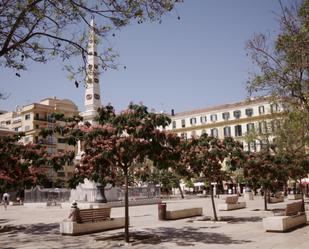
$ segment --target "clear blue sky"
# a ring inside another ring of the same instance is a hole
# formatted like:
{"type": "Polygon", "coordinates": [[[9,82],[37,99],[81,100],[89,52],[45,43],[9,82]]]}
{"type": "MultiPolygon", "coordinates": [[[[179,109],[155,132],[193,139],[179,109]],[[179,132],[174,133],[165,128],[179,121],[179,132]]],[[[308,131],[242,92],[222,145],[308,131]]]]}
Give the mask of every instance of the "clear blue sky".
{"type": "MultiPolygon", "coordinates": [[[[177,12],[164,17],[162,24],[154,23],[148,23],[140,25],[131,25],[116,33],[116,37],[111,37],[110,42],[120,55],[118,63],[127,67],[120,66],[118,70],[105,72],[100,76],[101,88],[101,96],[103,104],[112,103],[117,110],[123,110],[131,100],[136,103],[142,102],[150,108],[154,108],[158,111],[164,110],[168,112],[173,108],[177,112],[243,100],[247,95],[245,88],[245,84],[248,78],[248,72],[253,68],[250,59],[246,56],[245,43],[254,33],[263,32],[275,32],[279,26],[273,11],[280,13],[280,8],[278,0],[187,0],[177,6],[177,12]],[[182,19],[177,19],[178,14],[182,19]]],[[[29,70],[21,73],[21,78],[16,77],[14,72],[4,68],[0,68],[0,92],[11,93],[9,99],[0,101],[0,109],[11,111],[18,105],[29,104],[50,96],[70,99],[76,103],[81,111],[83,110],[84,87],[75,88],[74,84],[66,78],[66,74],[62,69],[62,65],[59,61],[46,64],[35,64],[29,65],[29,70]]],[[[283,0],[283,3],[289,5],[297,0],[283,0]]]]}

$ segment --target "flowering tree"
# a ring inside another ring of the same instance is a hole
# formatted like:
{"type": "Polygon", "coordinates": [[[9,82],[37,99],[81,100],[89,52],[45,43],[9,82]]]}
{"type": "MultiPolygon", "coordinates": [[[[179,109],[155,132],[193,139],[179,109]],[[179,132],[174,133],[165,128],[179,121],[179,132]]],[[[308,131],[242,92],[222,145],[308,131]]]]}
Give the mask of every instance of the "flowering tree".
{"type": "Polygon", "coordinates": [[[267,210],[267,198],[269,195],[269,191],[278,188],[278,186],[286,183],[288,179],[288,169],[287,167],[291,161],[286,157],[281,155],[275,154],[270,149],[266,149],[259,152],[249,154],[244,166],[244,175],[246,179],[249,183],[255,187],[261,186],[264,192],[264,209],[267,210]]]}
{"type": "Polygon", "coordinates": [[[285,152],[287,153],[282,156],[285,156],[289,162],[287,169],[289,178],[293,179],[295,182],[299,181],[301,193],[302,193],[302,196],[303,210],[305,210],[304,195],[301,178],[302,179],[307,177],[309,173],[309,155],[302,152],[296,153],[292,153],[285,152]]]}
{"type": "Polygon", "coordinates": [[[184,147],[184,150],[182,156],[182,162],[188,167],[191,172],[195,173],[196,176],[204,178],[206,182],[210,184],[211,196],[213,211],[215,220],[218,220],[215,205],[214,198],[213,187],[211,183],[218,183],[229,178],[228,172],[227,170],[233,171],[240,167],[241,167],[241,163],[244,156],[242,151],[242,147],[240,143],[236,141],[231,138],[225,138],[224,140],[220,140],[214,137],[209,137],[206,133],[199,138],[193,138],[187,141],[187,143],[184,147]],[[225,170],[223,166],[224,162],[226,166],[225,170]]]}
{"type": "Polygon", "coordinates": [[[18,142],[24,134],[23,133],[19,133],[12,136],[8,136],[0,137],[0,182],[1,188],[6,189],[16,188],[23,189],[27,186],[32,186],[36,184],[40,178],[45,176],[47,167],[52,167],[55,169],[59,169],[65,162],[73,159],[73,154],[62,154],[50,155],[43,146],[35,144],[27,144],[25,145],[18,142]]]}
{"type": "Polygon", "coordinates": [[[174,146],[179,142],[179,138],[174,134],[165,132],[164,128],[170,123],[170,119],[164,114],[157,114],[148,112],[147,107],[140,105],[130,104],[128,109],[116,115],[113,107],[109,105],[98,110],[98,116],[96,120],[100,124],[87,127],[83,126],[79,128],[83,133],[84,154],[82,158],[81,163],[77,168],[76,177],[87,178],[103,182],[116,180],[114,179],[120,172],[124,175],[125,191],[125,240],[129,242],[129,220],[128,197],[129,174],[133,174],[138,165],[143,165],[145,159],[153,161],[155,167],[168,167],[176,157],[174,151],[174,146]]]}

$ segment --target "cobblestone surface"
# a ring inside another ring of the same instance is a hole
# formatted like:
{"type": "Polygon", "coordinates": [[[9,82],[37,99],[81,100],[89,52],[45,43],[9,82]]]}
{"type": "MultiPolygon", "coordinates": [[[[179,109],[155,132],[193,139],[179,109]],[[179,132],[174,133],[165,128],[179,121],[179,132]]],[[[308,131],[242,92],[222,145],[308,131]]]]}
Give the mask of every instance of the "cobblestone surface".
{"type": "MultiPolygon", "coordinates": [[[[77,236],[61,236],[59,232],[59,222],[66,217],[69,211],[67,208],[52,207],[48,208],[29,208],[21,206],[9,206],[7,210],[0,206],[0,248],[6,249],[19,248],[39,249],[44,248],[132,248],[140,249],[142,248],[157,249],[182,248],[204,248],[235,248],[240,249],[245,248],[282,249],[300,249],[309,248],[309,225],[287,233],[266,233],[262,226],[262,218],[273,215],[272,211],[253,211],[257,209],[263,210],[263,201],[260,197],[252,201],[247,201],[247,208],[239,210],[218,212],[221,222],[212,222],[206,216],[212,216],[211,202],[209,198],[195,198],[197,199],[174,200],[167,201],[167,209],[172,210],[193,207],[203,207],[205,217],[199,217],[170,221],[158,221],[157,205],[153,205],[130,207],[130,221],[131,243],[126,245],[123,241],[123,229],[120,229],[87,235],[77,236]]],[[[112,208],[112,217],[119,217],[124,215],[124,208],[112,208]]],[[[292,201],[284,201],[286,202],[268,205],[272,209],[284,208],[285,204],[292,201]]],[[[222,199],[216,199],[216,203],[222,203],[222,199]]]]}

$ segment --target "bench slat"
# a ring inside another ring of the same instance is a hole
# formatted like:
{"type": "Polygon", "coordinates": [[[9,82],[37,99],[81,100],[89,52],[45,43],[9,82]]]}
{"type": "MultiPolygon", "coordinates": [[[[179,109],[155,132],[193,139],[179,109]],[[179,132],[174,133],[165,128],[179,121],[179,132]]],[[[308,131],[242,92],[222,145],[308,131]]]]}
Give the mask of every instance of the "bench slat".
{"type": "Polygon", "coordinates": [[[83,209],[79,210],[79,215],[82,223],[93,222],[105,220],[109,220],[110,219],[111,209],[110,207],[106,208],[102,208],[88,209],[83,209]]]}
{"type": "Polygon", "coordinates": [[[296,215],[300,212],[301,212],[302,207],[302,203],[301,201],[299,202],[294,202],[289,204],[288,203],[286,208],[285,211],[285,215],[287,216],[291,216],[296,215]]]}

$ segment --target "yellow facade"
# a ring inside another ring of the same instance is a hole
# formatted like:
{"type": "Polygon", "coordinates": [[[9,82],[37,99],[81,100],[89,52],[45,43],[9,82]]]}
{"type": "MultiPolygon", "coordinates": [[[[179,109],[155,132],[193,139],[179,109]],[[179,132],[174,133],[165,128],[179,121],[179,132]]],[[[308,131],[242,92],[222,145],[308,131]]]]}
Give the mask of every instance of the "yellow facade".
{"type": "Polygon", "coordinates": [[[245,149],[253,151],[260,150],[261,146],[267,142],[272,142],[274,138],[274,133],[280,122],[280,117],[282,114],[283,106],[277,103],[273,103],[270,98],[257,98],[231,104],[225,104],[202,109],[201,109],[178,113],[173,112],[173,113],[170,117],[172,121],[168,129],[185,138],[190,138],[193,136],[199,136],[204,133],[222,139],[225,137],[232,137],[243,143],[245,149]],[[250,139],[249,134],[253,134],[254,131],[258,135],[250,139]]]}
{"type": "MultiPolygon", "coordinates": [[[[45,145],[48,152],[52,154],[75,150],[75,147],[66,144],[62,142],[61,137],[57,136],[48,136],[46,139],[39,136],[40,130],[44,128],[52,128],[55,126],[55,122],[52,118],[52,113],[62,113],[67,117],[71,117],[79,114],[77,106],[71,101],[67,99],[58,99],[54,97],[52,98],[47,98],[42,100],[38,103],[35,103],[18,108],[16,108],[16,111],[4,113],[5,114],[0,115],[0,124],[1,126],[17,132],[25,132],[25,135],[22,140],[23,143],[37,143],[45,145]]],[[[74,169],[73,165],[64,165],[63,170],[56,173],[52,170],[48,170],[48,178],[55,180],[60,179],[64,180],[73,175],[74,169]]]]}

